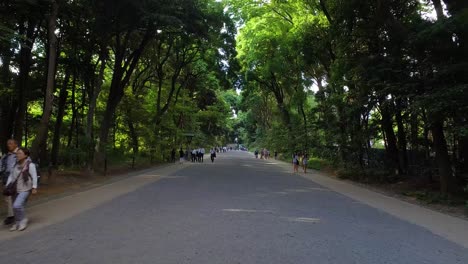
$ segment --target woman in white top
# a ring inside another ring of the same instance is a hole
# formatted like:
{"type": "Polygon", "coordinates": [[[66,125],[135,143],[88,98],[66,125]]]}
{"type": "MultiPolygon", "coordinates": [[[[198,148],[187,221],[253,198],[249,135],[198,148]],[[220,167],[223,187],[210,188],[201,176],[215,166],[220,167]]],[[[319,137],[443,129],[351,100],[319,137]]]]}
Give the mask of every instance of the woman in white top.
{"type": "Polygon", "coordinates": [[[297,172],[298,174],[299,161],[299,157],[297,153],[294,153],[293,156],[293,172],[295,173],[297,172]]]}
{"type": "Polygon", "coordinates": [[[302,159],[302,164],[304,173],[307,173],[308,161],[308,155],[306,154],[305,153],[302,159]]]}
{"type": "Polygon", "coordinates": [[[28,149],[24,148],[19,148],[16,154],[17,156],[17,162],[12,172],[9,177],[7,182],[7,186],[10,184],[16,184],[16,195],[13,196],[13,207],[15,218],[15,222],[9,231],[15,231],[17,230],[22,231],[27,228],[28,220],[25,216],[25,205],[30,194],[37,194],[37,173],[35,163],[34,165],[29,157],[30,153],[28,149]]]}

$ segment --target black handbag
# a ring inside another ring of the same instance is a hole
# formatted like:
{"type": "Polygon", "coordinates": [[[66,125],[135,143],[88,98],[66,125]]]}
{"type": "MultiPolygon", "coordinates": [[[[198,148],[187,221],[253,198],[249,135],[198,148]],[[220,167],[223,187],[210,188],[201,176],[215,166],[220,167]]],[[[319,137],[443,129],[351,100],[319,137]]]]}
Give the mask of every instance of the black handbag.
{"type": "Polygon", "coordinates": [[[17,182],[19,178],[19,177],[23,177],[24,182],[25,181],[28,180],[24,177],[26,176],[27,178],[29,175],[29,167],[30,163],[28,162],[26,162],[23,168],[20,173],[16,178],[15,181],[12,182],[7,185],[3,191],[3,195],[6,196],[15,196],[17,193],[17,182]]]}
{"type": "Polygon", "coordinates": [[[6,196],[13,196],[17,194],[17,180],[15,180],[15,181],[8,184],[3,191],[3,195],[6,196]]]}

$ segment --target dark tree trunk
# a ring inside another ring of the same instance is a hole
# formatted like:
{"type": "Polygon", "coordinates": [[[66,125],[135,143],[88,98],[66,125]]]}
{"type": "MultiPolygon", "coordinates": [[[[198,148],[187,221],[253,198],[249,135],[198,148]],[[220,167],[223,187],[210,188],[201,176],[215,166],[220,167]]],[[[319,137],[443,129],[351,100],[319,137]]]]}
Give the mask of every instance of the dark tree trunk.
{"type": "Polygon", "coordinates": [[[55,34],[56,26],[57,22],[58,8],[57,0],[52,2],[51,13],[49,18],[48,27],[49,55],[48,62],[47,85],[45,95],[45,100],[43,113],[38,130],[35,140],[32,147],[32,156],[33,160],[38,157],[39,157],[41,149],[45,149],[45,145],[47,140],[49,123],[52,112],[54,95],[53,96],[54,91],[56,68],[57,46],[57,38],[55,34]]]}
{"type": "Polygon", "coordinates": [[[400,100],[397,100],[397,105],[396,103],[397,108],[396,117],[397,126],[398,132],[397,130],[398,142],[398,148],[399,150],[401,174],[407,174],[408,170],[408,162],[407,143],[406,132],[404,124],[403,116],[402,115],[401,110],[403,107],[400,100]]]}
{"type": "Polygon", "coordinates": [[[458,155],[459,161],[461,165],[461,174],[466,174],[468,171],[468,137],[466,136],[461,136],[458,143],[458,148],[459,150],[458,155]]]}
{"type": "MultiPolygon", "coordinates": [[[[11,137],[14,117],[14,114],[13,93],[8,92],[8,93],[2,91],[0,94],[0,125],[0,145],[0,150],[3,154],[7,151],[5,142],[11,137]]],[[[3,64],[0,68],[0,83],[6,87],[11,87],[12,75],[10,69],[11,62],[13,58],[13,48],[7,47],[1,50],[0,53],[3,53],[1,59],[3,64]]]]}
{"type": "Polygon", "coordinates": [[[14,131],[13,129],[14,138],[21,144],[23,137],[24,128],[24,124],[27,108],[29,88],[29,76],[31,68],[32,60],[32,48],[35,41],[36,35],[36,23],[30,19],[27,24],[27,28],[20,29],[20,34],[25,33],[25,37],[21,42],[21,46],[19,56],[19,71],[17,80],[16,85],[17,96],[16,101],[16,114],[14,120],[14,131]]]}
{"type": "Polygon", "coordinates": [[[112,81],[108,98],[105,111],[102,119],[101,124],[98,148],[98,152],[95,156],[95,168],[96,168],[103,164],[105,157],[105,153],[107,148],[110,129],[114,122],[114,115],[117,107],[124,93],[123,88],[117,87],[121,85],[121,78],[116,75],[121,75],[124,73],[119,73],[120,69],[116,69],[114,73],[113,81],[112,81]]]}
{"type": "Polygon", "coordinates": [[[442,8],[441,0],[432,0],[432,2],[434,6],[437,16],[438,20],[445,18],[443,11],[443,6],[442,8]]]}
{"type": "Polygon", "coordinates": [[[393,122],[392,117],[389,111],[388,106],[382,105],[381,109],[381,113],[382,117],[381,124],[386,137],[386,157],[390,167],[393,169],[396,175],[399,175],[400,171],[401,171],[399,161],[399,157],[396,137],[393,128],[393,122]]]}
{"type": "Polygon", "coordinates": [[[138,135],[136,131],[136,129],[131,119],[129,118],[128,117],[127,122],[129,129],[132,145],[132,168],[134,168],[136,157],[139,151],[139,148],[138,135]]]}
{"type": "Polygon", "coordinates": [[[106,48],[102,48],[100,56],[100,66],[98,75],[92,87],[89,101],[89,106],[87,114],[87,122],[85,135],[86,137],[86,141],[88,145],[88,154],[87,165],[89,171],[92,167],[92,163],[94,158],[94,149],[95,145],[94,140],[94,127],[95,111],[98,97],[101,91],[106,66],[107,56],[107,52],[106,48]]]}
{"type": "Polygon", "coordinates": [[[438,172],[440,179],[440,190],[442,194],[447,194],[451,191],[452,187],[452,183],[453,179],[452,180],[451,164],[448,152],[448,149],[444,133],[443,122],[441,121],[437,121],[432,123],[431,128],[433,139],[433,144],[434,150],[436,154],[436,160],[438,167],[438,172]]]}
{"type": "Polygon", "coordinates": [[[73,75],[72,88],[71,86],[72,91],[71,102],[71,107],[72,113],[71,122],[68,133],[68,137],[67,148],[70,148],[72,144],[73,137],[73,133],[75,128],[76,118],[77,118],[76,111],[77,113],[76,104],[76,89],[77,75],[76,70],[75,68],[73,75]]]}
{"type": "Polygon", "coordinates": [[[116,55],[114,61],[113,75],[105,111],[102,119],[98,145],[94,158],[94,167],[97,168],[101,166],[106,159],[106,152],[108,141],[109,132],[114,120],[115,112],[124,94],[124,88],[129,83],[130,79],[145,48],[152,35],[153,30],[148,30],[140,43],[139,47],[132,52],[126,62],[124,59],[126,47],[121,46],[116,48],[116,55]]]}
{"type": "Polygon", "coordinates": [[[54,131],[53,141],[51,153],[51,162],[52,166],[58,166],[58,155],[60,147],[60,142],[63,119],[65,112],[66,104],[68,96],[68,85],[70,77],[70,71],[71,70],[67,69],[63,83],[59,94],[59,98],[58,107],[55,126],[54,131]]]}
{"type": "Polygon", "coordinates": [[[418,149],[419,141],[419,123],[418,116],[416,113],[412,113],[410,116],[410,140],[411,150],[416,150],[418,149]]]}
{"type": "Polygon", "coordinates": [[[304,146],[306,151],[310,150],[309,149],[308,131],[308,126],[307,117],[305,112],[303,103],[301,103],[300,106],[300,112],[302,116],[304,124],[304,133],[305,133],[304,137],[305,143],[304,141],[305,146],[304,146]]]}

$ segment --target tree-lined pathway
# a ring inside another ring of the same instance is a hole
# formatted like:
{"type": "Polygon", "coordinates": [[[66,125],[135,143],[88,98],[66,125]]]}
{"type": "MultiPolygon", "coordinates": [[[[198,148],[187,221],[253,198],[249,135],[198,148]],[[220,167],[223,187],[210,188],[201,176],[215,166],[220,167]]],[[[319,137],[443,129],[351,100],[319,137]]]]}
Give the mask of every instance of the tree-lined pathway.
{"type": "Polygon", "coordinates": [[[22,233],[9,233],[4,229],[0,231],[0,259],[13,263],[240,263],[344,263],[412,263],[468,263],[468,249],[417,225],[407,222],[296,175],[291,174],[289,167],[273,160],[257,160],[245,152],[230,152],[219,156],[215,163],[195,164],[167,167],[151,171],[82,193],[41,204],[29,209],[32,219],[31,228],[22,233]]]}

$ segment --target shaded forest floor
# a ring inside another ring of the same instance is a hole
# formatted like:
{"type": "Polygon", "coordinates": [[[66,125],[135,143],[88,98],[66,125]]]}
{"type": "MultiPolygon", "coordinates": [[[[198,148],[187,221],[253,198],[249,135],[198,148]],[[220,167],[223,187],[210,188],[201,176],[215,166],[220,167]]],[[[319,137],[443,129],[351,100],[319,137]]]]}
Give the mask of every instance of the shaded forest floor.
{"type": "Polygon", "coordinates": [[[447,214],[468,220],[468,208],[466,204],[468,197],[461,193],[453,195],[449,197],[443,197],[438,190],[437,184],[422,184],[408,180],[402,180],[394,183],[374,182],[367,180],[349,179],[340,177],[339,170],[327,167],[320,170],[327,175],[327,176],[361,186],[370,190],[414,204],[447,214]]]}
{"type": "MultiPolygon", "coordinates": [[[[320,173],[325,176],[350,183],[385,195],[440,212],[446,214],[468,220],[468,194],[464,194],[460,193],[446,198],[442,197],[438,191],[438,187],[436,183],[429,184],[414,180],[402,180],[391,183],[385,183],[377,181],[370,181],[366,178],[361,177],[361,175],[357,175],[359,172],[349,169],[337,168],[326,160],[310,158],[308,169],[312,171],[307,173],[320,173]]],[[[291,162],[281,157],[280,159],[286,162],[291,162]]],[[[302,167],[298,170],[302,173],[302,167]]]]}
{"type": "MultiPolygon", "coordinates": [[[[428,187],[418,187],[404,181],[390,184],[365,183],[348,180],[344,180],[371,190],[377,192],[411,203],[415,204],[437,211],[453,216],[468,220],[468,209],[465,203],[465,197],[461,195],[454,196],[450,198],[441,198],[439,193],[428,187]]],[[[331,174],[331,176],[337,178],[336,176],[331,174]]]]}

